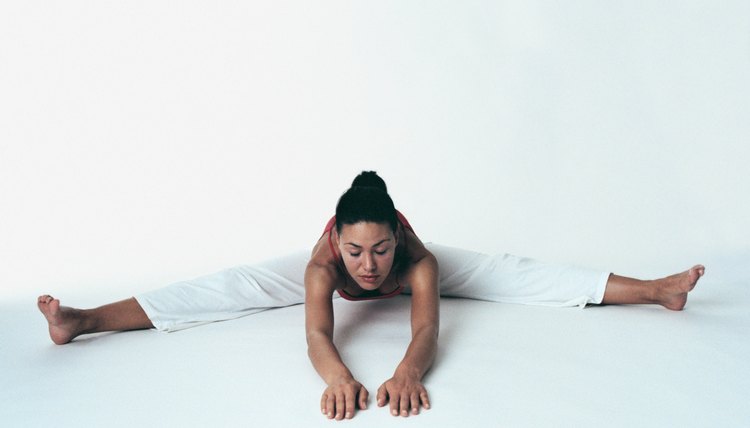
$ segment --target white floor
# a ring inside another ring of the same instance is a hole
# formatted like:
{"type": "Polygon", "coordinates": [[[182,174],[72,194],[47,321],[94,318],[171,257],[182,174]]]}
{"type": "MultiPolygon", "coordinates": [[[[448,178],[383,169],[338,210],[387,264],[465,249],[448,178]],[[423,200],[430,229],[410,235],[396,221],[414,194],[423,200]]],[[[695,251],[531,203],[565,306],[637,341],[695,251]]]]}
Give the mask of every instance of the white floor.
{"type": "MultiPolygon", "coordinates": [[[[732,283],[713,281],[708,274],[696,289],[682,313],[649,306],[555,309],[452,299],[443,299],[440,346],[436,363],[425,380],[434,408],[406,421],[395,419],[385,410],[373,406],[345,424],[364,427],[403,423],[413,426],[676,426],[737,427],[750,425],[750,408],[745,404],[750,393],[750,343],[748,339],[750,290],[746,281],[732,283]]],[[[31,299],[0,303],[0,419],[3,426],[333,426],[319,413],[318,404],[324,385],[308,362],[303,330],[303,306],[273,310],[232,321],[217,323],[170,334],[147,331],[94,335],[78,339],[67,346],[55,346],[48,340],[45,323],[31,299]]],[[[336,301],[336,340],[347,364],[372,393],[391,375],[409,340],[409,297],[403,296],[391,300],[370,302],[336,301]]],[[[89,295],[62,296],[65,303],[84,306],[98,303],[89,295]]]]}

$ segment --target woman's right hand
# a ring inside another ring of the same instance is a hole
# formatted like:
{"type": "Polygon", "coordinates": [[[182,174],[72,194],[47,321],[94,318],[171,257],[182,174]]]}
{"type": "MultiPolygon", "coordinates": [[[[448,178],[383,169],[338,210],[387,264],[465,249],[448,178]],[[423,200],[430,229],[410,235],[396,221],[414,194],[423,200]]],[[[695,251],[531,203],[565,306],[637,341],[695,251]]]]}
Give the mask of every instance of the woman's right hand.
{"type": "Polygon", "coordinates": [[[354,415],[356,407],[364,410],[367,406],[368,396],[368,392],[364,386],[353,378],[344,378],[338,381],[330,383],[324,392],[321,399],[321,412],[330,419],[340,420],[344,418],[351,419],[354,415]]]}

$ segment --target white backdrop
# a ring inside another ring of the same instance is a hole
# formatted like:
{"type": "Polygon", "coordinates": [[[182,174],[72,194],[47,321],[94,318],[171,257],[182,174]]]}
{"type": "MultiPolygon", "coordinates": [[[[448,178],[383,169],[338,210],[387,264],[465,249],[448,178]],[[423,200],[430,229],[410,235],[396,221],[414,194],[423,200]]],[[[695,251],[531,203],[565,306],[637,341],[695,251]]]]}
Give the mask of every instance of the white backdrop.
{"type": "Polygon", "coordinates": [[[386,180],[395,201],[424,240],[493,252],[506,252],[597,267],[635,276],[664,275],[703,261],[715,277],[746,275],[750,259],[750,146],[750,2],[518,1],[241,2],[139,1],[2,2],[0,16],[0,299],[30,299],[43,292],[122,290],[123,296],[194,276],[312,246],[352,178],[362,169],[376,169],[386,180]]]}

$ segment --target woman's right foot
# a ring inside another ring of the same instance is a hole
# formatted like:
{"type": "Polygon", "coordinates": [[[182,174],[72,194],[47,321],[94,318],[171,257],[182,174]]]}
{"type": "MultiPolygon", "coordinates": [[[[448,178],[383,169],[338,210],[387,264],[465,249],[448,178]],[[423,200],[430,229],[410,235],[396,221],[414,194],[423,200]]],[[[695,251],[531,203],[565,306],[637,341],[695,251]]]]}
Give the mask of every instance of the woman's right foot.
{"type": "Polygon", "coordinates": [[[60,301],[48,295],[43,295],[38,298],[37,304],[40,310],[47,320],[49,325],[49,333],[51,338],[54,343],[60,345],[68,343],[82,332],[82,327],[83,321],[80,310],[72,308],[60,306],[60,301]]]}

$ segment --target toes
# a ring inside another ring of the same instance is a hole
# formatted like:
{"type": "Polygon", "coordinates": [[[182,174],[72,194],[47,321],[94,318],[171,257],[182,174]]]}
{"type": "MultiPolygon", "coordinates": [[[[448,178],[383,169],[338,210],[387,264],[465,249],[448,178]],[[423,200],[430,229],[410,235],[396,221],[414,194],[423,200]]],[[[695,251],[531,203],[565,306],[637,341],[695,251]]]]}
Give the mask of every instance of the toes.
{"type": "Polygon", "coordinates": [[[60,304],[60,300],[56,299],[49,295],[43,295],[38,298],[37,304],[39,309],[46,314],[54,314],[58,311],[60,304]]]}
{"type": "Polygon", "coordinates": [[[694,278],[694,281],[696,281],[704,275],[705,271],[705,267],[701,265],[697,265],[690,269],[688,275],[694,278]]]}

